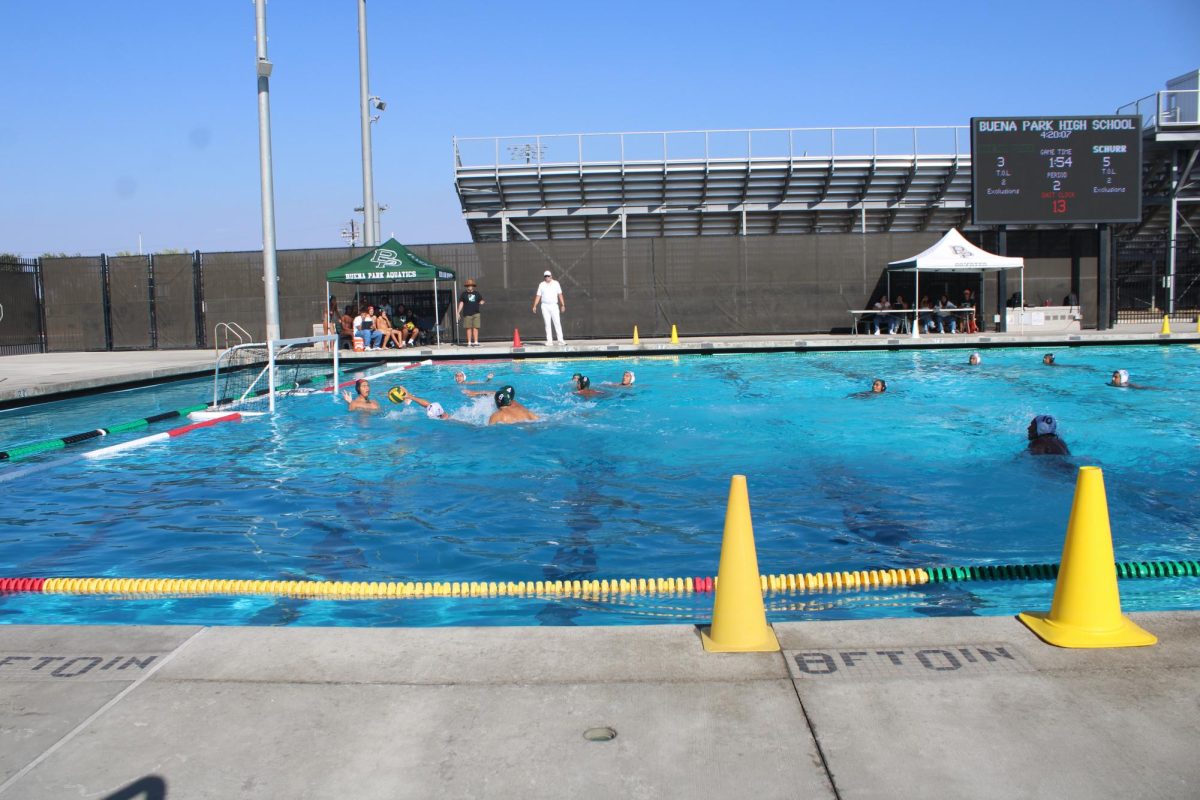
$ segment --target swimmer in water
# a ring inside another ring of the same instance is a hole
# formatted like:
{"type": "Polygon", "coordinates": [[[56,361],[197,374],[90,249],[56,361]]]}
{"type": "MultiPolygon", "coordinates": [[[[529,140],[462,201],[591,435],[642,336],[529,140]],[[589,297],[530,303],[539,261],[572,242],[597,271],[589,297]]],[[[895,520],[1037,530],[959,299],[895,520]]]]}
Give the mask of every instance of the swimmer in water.
{"type": "Polygon", "coordinates": [[[411,394],[402,385],[389,392],[389,399],[393,402],[398,402],[393,398],[393,394],[401,398],[400,402],[407,404],[409,402],[414,402],[424,408],[427,417],[431,419],[450,419],[450,415],[446,412],[440,404],[436,402],[431,402],[411,394]],[[395,392],[397,388],[400,392],[395,392]]]}
{"type": "Polygon", "coordinates": [[[620,383],[605,382],[602,386],[623,387],[628,388],[633,386],[635,382],[635,375],[633,371],[628,370],[623,373],[622,379],[620,383]]]}
{"type": "Polygon", "coordinates": [[[1048,353],[1043,356],[1042,361],[1043,365],[1050,366],[1058,366],[1055,362],[1055,357],[1053,353],[1048,353]]]}
{"type": "Polygon", "coordinates": [[[971,353],[968,360],[968,364],[973,366],[981,364],[981,356],[977,353],[971,353]]]}
{"type": "Polygon", "coordinates": [[[352,398],[348,392],[343,391],[342,396],[348,404],[347,410],[351,411],[375,411],[379,410],[379,406],[378,402],[370,397],[370,382],[364,379],[360,379],[355,382],[355,391],[356,395],[352,398]]]}
{"type": "Polygon", "coordinates": [[[1128,370],[1120,369],[1113,372],[1110,384],[1109,385],[1116,388],[1124,388],[1142,390],[1149,390],[1155,388],[1130,382],[1128,370]]]}
{"type": "Polygon", "coordinates": [[[488,424],[510,424],[535,421],[539,418],[526,407],[515,402],[513,388],[507,386],[494,392],[494,401],[497,407],[496,411],[489,417],[488,424]]]}
{"type": "Polygon", "coordinates": [[[576,388],[574,394],[588,398],[600,396],[606,394],[605,392],[590,388],[590,379],[586,376],[581,375],[576,378],[575,384],[576,388]]]}
{"type": "MultiPolygon", "coordinates": [[[[494,373],[488,373],[484,381],[468,381],[464,372],[462,370],[455,373],[454,378],[457,383],[461,385],[481,385],[489,381],[494,377],[494,373]]],[[[485,392],[482,394],[491,394],[491,392],[485,392]]]]}
{"type": "Polygon", "coordinates": [[[1057,436],[1057,425],[1053,417],[1048,415],[1038,415],[1033,418],[1027,430],[1027,434],[1029,441],[1028,452],[1035,455],[1070,455],[1069,450],[1065,442],[1057,436]]]}
{"type": "Polygon", "coordinates": [[[870,390],[857,392],[851,394],[847,396],[848,398],[859,399],[867,399],[886,392],[886,382],[882,379],[875,379],[870,390]]]}

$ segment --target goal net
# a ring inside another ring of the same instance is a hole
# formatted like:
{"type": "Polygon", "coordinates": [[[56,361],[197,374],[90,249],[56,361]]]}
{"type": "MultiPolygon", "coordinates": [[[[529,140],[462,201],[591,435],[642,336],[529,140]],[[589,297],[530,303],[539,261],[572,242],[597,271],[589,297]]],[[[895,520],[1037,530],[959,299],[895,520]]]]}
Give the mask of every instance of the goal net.
{"type": "Polygon", "coordinates": [[[221,411],[249,406],[254,409],[274,411],[277,397],[319,391],[336,384],[339,362],[336,334],[288,339],[278,339],[263,343],[246,343],[230,347],[218,356],[214,370],[212,410],[221,411]]]}

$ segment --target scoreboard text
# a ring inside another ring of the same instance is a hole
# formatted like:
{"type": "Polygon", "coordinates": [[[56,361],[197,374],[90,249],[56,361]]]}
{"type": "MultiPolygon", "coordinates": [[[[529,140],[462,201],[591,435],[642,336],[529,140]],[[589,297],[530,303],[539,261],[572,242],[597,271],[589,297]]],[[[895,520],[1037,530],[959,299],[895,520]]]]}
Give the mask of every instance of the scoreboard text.
{"type": "Polygon", "coordinates": [[[1098,117],[1050,117],[976,118],[971,119],[972,191],[975,224],[1097,223],[1138,221],[1141,216],[1141,119],[1137,116],[1106,116],[1098,117]]]}

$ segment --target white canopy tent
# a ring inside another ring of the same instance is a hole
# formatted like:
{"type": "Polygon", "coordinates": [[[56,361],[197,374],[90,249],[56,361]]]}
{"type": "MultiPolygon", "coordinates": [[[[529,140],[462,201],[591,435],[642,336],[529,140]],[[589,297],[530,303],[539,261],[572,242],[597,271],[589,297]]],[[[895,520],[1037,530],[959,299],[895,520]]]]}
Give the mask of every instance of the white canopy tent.
{"type": "MultiPolygon", "coordinates": [[[[890,297],[890,278],[892,272],[913,272],[915,277],[914,309],[920,301],[919,285],[921,271],[947,273],[981,273],[1013,269],[1020,269],[1020,297],[1024,298],[1023,274],[1024,262],[1022,258],[1001,256],[987,252],[966,240],[958,230],[952,228],[936,243],[924,251],[907,259],[889,262],[887,269],[888,277],[888,292],[890,297]]],[[[919,326],[915,317],[911,336],[919,337],[919,326]]]]}

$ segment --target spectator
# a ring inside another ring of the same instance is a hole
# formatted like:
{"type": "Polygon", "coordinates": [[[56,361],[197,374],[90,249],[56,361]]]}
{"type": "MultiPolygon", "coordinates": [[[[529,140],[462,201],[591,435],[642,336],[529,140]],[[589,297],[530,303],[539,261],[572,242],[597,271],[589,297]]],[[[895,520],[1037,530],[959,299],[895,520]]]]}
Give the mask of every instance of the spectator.
{"type": "Polygon", "coordinates": [[[956,333],[956,319],[954,315],[949,312],[949,309],[957,309],[956,305],[945,295],[942,295],[935,307],[938,333],[944,333],[947,325],[951,334],[956,333]]]}
{"type": "Polygon", "coordinates": [[[416,323],[415,314],[406,309],[403,304],[399,304],[395,316],[395,325],[401,334],[401,339],[405,342],[401,346],[406,346],[413,347],[417,344],[416,340],[421,332],[416,323]]]}
{"type": "Polygon", "coordinates": [[[382,334],[374,328],[374,306],[367,306],[362,309],[360,314],[353,320],[353,331],[355,336],[363,339],[364,350],[381,350],[382,334]]]}
{"type": "Polygon", "coordinates": [[[562,332],[561,313],[565,313],[565,300],[560,283],[553,279],[551,271],[546,270],[543,275],[544,280],[538,287],[533,302],[533,313],[537,313],[540,304],[545,325],[546,345],[550,347],[553,343],[552,326],[557,335],[559,345],[565,345],[565,339],[562,332]]]}
{"type": "MultiPolygon", "coordinates": [[[[873,335],[880,335],[881,331],[880,329],[881,323],[887,326],[889,335],[894,334],[896,329],[896,319],[893,315],[885,313],[877,313],[874,317],[874,326],[873,335]]],[[[891,309],[891,305],[886,295],[874,304],[873,308],[878,311],[885,312],[891,309]]]]}
{"type": "Polygon", "coordinates": [[[347,304],[343,313],[338,320],[339,328],[338,332],[339,338],[339,348],[352,349],[355,335],[353,310],[353,306],[347,304]]]}
{"type": "Polygon", "coordinates": [[[478,338],[480,325],[481,307],[485,302],[477,289],[476,281],[472,278],[468,278],[464,286],[464,290],[460,297],[458,308],[458,313],[466,333],[467,347],[476,347],[480,346],[478,338]]]}
{"type": "MultiPolygon", "coordinates": [[[[964,313],[960,315],[961,320],[964,333],[975,333],[979,331],[975,321],[978,313],[964,313]]],[[[971,289],[969,288],[964,288],[963,293],[963,300],[959,307],[962,309],[977,312],[977,301],[971,289]]]]}
{"type": "Polygon", "coordinates": [[[924,333],[931,333],[934,328],[934,317],[932,311],[932,307],[928,296],[923,296],[920,301],[919,306],[918,324],[924,333]]]}
{"type": "MultiPolygon", "coordinates": [[[[908,321],[908,317],[906,313],[894,314],[895,327],[905,332],[909,332],[908,321]]],[[[896,295],[892,302],[892,307],[893,311],[907,312],[908,308],[906,303],[901,295],[896,295]]]]}
{"type": "Polygon", "coordinates": [[[394,348],[401,348],[404,346],[401,332],[392,326],[388,315],[381,309],[376,317],[375,329],[382,335],[382,344],[385,349],[391,344],[394,348]]]}

